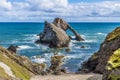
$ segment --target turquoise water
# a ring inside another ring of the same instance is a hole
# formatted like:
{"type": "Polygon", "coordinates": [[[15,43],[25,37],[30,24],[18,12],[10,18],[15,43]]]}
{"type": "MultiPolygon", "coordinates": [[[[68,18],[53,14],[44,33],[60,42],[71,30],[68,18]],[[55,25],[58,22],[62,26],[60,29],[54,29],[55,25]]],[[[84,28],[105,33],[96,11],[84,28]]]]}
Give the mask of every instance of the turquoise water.
{"type": "MultiPolygon", "coordinates": [[[[52,50],[45,46],[41,45],[37,45],[34,43],[38,38],[36,35],[42,31],[44,26],[44,24],[42,23],[0,23],[0,45],[5,47],[7,48],[10,44],[15,45],[21,47],[18,49],[18,53],[21,55],[23,55],[27,56],[34,62],[42,63],[43,62],[47,63],[49,67],[50,62],[50,58],[53,54],[53,48],[52,50]],[[41,58],[37,58],[34,56],[41,56],[41,58]]],[[[85,42],[79,42],[72,40],[69,46],[71,50],[69,51],[71,52],[66,52],[64,49],[59,51],[60,56],[61,55],[65,55],[66,56],[64,65],[62,66],[65,68],[69,71],[76,71],[79,66],[80,68],[80,64],[84,61],[95,52],[98,50],[101,42],[104,41],[106,35],[113,30],[118,26],[120,26],[120,23],[70,23],[70,24],[85,40],[85,42]],[[81,46],[86,46],[86,48],[84,49],[81,48],[81,46]]],[[[73,37],[75,36],[68,30],[67,33],[73,37]]]]}

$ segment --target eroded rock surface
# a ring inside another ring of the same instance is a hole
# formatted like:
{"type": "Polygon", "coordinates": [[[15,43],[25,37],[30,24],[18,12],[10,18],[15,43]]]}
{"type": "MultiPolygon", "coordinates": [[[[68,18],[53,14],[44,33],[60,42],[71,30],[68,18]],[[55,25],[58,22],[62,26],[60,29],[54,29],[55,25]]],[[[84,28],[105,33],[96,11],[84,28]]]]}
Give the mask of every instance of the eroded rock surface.
{"type": "Polygon", "coordinates": [[[52,57],[51,58],[51,65],[49,69],[49,73],[56,74],[54,75],[59,75],[63,73],[66,73],[66,70],[65,69],[61,69],[63,68],[61,67],[63,63],[63,60],[64,56],[60,55],[56,55],[52,57]]]}
{"type": "MultiPolygon", "coordinates": [[[[108,34],[105,40],[101,45],[99,51],[94,54],[85,62],[83,64],[81,71],[84,72],[92,72],[90,71],[103,74],[103,80],[107,80],[109,79],[109,75],[112,74],[113,76],[113,72],[116,72],[116,68],[111,70],[109,70],[105,67],[108,65],[108,62],[110,58],[116,50],[120,48],[120,27],[116,28],[115,30],[108,34]]],[[[120,67],[120,64],[116,64],[119,65],[120,67]]],[[[119,56],[120,58],[120,53],[119,56]]]]}
{"type": "Polygon", "coordinates": [[[46,44],[51,48],[55,48],[68,47],[70,41],[70,37],[67,35],[66,30],[70,29],[75,35],[76,36],[76,40],[79,41],[83,41],[84,40],[72,27],[71,28],[69,24],[62,19],[60,18],[55,18],[55,20],[51,23],[47,23],[49,22],[45,21],[45,24],[43,32],[42,31],[39,35],[39,40],[36,41],[36,43],[46,44]]]}

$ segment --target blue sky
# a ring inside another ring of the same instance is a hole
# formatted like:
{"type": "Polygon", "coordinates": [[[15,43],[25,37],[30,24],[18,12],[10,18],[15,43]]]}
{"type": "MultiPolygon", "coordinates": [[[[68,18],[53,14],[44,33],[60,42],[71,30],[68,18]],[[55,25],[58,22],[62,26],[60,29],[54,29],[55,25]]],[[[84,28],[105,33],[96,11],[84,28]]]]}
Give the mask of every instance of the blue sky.
{"type": "Polygon", "coordinates": [[[0,22],[43,22],[45,20],[52,21],[55,17],[59,17],[63,18],[68,21],[71,22],[120,22],[120,4],[120,0],[0,0],[0,22]]]}

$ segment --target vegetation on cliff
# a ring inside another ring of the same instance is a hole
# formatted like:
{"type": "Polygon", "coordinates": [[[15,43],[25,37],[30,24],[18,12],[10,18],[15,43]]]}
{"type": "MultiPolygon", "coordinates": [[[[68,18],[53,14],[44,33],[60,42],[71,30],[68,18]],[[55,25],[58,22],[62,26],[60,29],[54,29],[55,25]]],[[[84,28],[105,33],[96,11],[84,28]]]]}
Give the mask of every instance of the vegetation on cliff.
{"type": "Polygon", "coordinates": [[[108,34],[105,40],[101,45],[99,51],[94,54],[85,62],[83,63],[82,70],[84,72],[94,72],[103,74],[103,80],[119,80],[120,78],[120,27],[117,28],[108,34]]]}
{"type": "MultiPolygon", "coordinates": [[[[12,53],[8,50],[0,46],[0,62],[2,62],[9,67],[10,67],[10,68],[12,72],[14,76],[15,74],[15,78],[14,79],[17,80],[21,79],[24,80],[30,80],[31,76],[38,75],[36,74],[41,74],[41,72],[45,67],[45,65],[44,64],[40,64],[32,63],[27,57],[18,55],[14,53],[12,53]]],[[[0,72],[1,70],[2,74],[0,74],[0,78],[10,79],[10,78],[12,79],[14,78],[10,76],[6,73],[5,72],[3,68],[1,66],[0,68],[0,72]]]]}
{"type": "Polygon", "coordinates": [[[117,28],[107,35],[107,36],[105,40],[106,41],[110,41],[115,39],[119,37],[120,37],[120,27],[117,28]]]}

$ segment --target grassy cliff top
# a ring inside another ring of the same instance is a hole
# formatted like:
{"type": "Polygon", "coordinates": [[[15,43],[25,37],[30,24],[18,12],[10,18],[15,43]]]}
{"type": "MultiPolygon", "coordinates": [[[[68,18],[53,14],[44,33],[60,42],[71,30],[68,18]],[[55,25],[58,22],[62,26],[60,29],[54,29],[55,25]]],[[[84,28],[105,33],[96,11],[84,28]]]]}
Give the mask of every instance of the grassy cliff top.
{"type": "MultiPolygon", "coordinates": [[[[11,53],[6,49],[2,47],[0,47],[0,62],[2,62],[8,66],[9,66],[11,70],[16,77],[17,78],[19,78],[23,80],[29,80],[30,79],[30,75],[29,71],[17,63],[9,57],[8,56],[8,55],[6,55],[11,53]]],[[[0,68],[0,72],[4,73],[2,74],[0,74],[0,78],[1,77],[8,79],[10,78],[10,76],[7,76],[9,75],[5,73],[4,69],[0,68]]],[[[10,56],[11,55],[9,55],[9,56],[10,56]]]]}
{"type": "Polygon", "coordinates": [[[119,37],[120,37],[120,27],[117,27],[115,30],[108,34],[105,40],[106,41],[110,41],[115,39],[119,37]]]}

